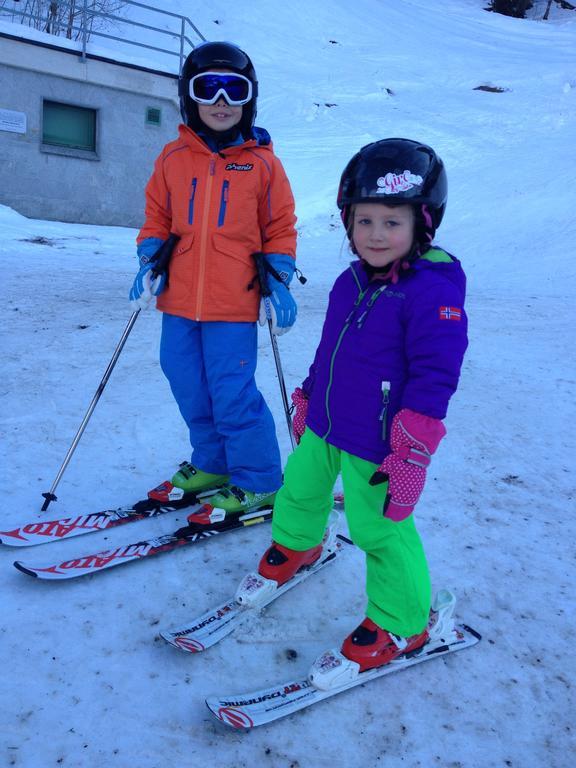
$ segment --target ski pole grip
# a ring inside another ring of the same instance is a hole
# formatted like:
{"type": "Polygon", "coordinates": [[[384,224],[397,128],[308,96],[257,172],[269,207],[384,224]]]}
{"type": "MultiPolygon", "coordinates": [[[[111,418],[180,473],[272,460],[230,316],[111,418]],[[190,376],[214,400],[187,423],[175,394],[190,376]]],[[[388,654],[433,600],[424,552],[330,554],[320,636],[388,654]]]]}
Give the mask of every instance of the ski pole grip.
{"type": "Polygon", "coordinates": [[[167,271],[168,264],[170,260],[174,248],[180,239],[180,236],[173,233],[171,233],[167,239],[154,255],[154,261],[156,262],[152,270],[152,274],[154,278],[167,271]]]}
{"type": "Polygon", "coordinates": [[[257,278],[259,283],[260,291],[262,296],[270,296],[272,292],[268,284],[268,272],[266,258],[265,254],[261,252],[257,252],[252,254],[257,270],[257,278]]]}

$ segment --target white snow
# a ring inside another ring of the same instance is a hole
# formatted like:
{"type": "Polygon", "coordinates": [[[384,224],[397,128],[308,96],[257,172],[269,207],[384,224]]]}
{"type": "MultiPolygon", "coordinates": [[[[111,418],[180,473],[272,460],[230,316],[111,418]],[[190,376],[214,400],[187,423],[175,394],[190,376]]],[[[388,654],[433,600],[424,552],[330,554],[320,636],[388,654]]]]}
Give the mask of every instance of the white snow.
{"type": "MultiPolygon", "coordinates": [[[[436,588],[448,587],[458,595],[458,616],[485,636],[474,649],[377,681],[251,733],[232,731],[212,720],[202,701],[210,693],[236,693],[306,673],[311,661],[355,627],[364,612],[364,556],[357,550],[281,599],[244,629],[203,655],[182,655],[156,638],[159,630],[181,624],[232,594],[243,573],[254,568],[271,535],[268,525],[77,581],[42,584],[13,569],[14,558],[42,564],[169,532],[182,523],[184,515],[172,515],[25,551],[1,547],[0,587],[2,591],[0,762],[17,768],[172,768],[176,766],[307,768],[342,766],[429,768],[571,768],[574,764],[574,595],[575,261],[576,12],[555,10],[550,22],[512,19],[483,11],[484,0],[336,0],[332,2],[219,0],[204,5],[172,0],[170,9],[190,15],[208,39],[232,39],[252,53],[261,83],[258,123],[268,128],[293,184],[299,213],[299,265],[309,282],[293,290],[300,306],[297,327],[278,341],[289,392],[304,378],[318,341],[329,288],[349,259],[334,201],[343,164],[365,143],[388,136],[416,137],[433,145],[446,162],[450,185],[449,205],[438,242],[461,258],[469,278],[470,347],[447,421],[448,435],[435,458],[417,515],[436,588]],[[502,94],[475,90],[479,85],[499,86],[502,94]]],[[[160,315],[152,311],[141,315],[47,513],[40,515],[41,493],[49,489],[132,311],[126,298],[135,270],[135,230],[35,221],[0,206],[2,285],[2,530],[35,518],[51,519],[132,502],[169,475],[188,454],[187,435],[157,361],[160,315]]],[[[261,333],[258,379],[275,415],[284,457],[289,445],[269,339],[261,333]]]]}

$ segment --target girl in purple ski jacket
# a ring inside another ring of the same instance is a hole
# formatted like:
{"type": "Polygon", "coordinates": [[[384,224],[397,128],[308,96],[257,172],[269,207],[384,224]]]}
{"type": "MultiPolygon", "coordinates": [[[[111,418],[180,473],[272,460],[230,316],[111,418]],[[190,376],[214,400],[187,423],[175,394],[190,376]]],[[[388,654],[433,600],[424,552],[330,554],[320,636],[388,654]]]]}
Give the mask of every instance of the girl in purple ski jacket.
{"type": "Polygon", "coordinates": [[[443,163],[431,147],[406,139],[386,139],[366,146],[351,159],[343,173],[337,200],[353,253],[358,257],[337,279],[332,289],[321,340],[307,378],[292,396],[296,409],[293,428],[299,444],[286,465],[284,485],[276,497],[273,522],[273,543],[260,560],[259,576],[281,585],[318,560],[327,544],[324,536],[333,502],[332,489],[339,472],[342,476],[347,522],[353,542],[366,553],[367,616],[343,642],[335,674],[333,664],[315,666],[314,683],[328,688],[336,675],[359,673],[420,650],[430,640],[431,588],[426,559],[412,513],[424,486],[427,466],[446,431],[443,422],[451,396],[456,390],[467,342],[467,319],[464,311],[465,276],[458,260],[431,243],[444,214],[448,185],[443,163]]]}

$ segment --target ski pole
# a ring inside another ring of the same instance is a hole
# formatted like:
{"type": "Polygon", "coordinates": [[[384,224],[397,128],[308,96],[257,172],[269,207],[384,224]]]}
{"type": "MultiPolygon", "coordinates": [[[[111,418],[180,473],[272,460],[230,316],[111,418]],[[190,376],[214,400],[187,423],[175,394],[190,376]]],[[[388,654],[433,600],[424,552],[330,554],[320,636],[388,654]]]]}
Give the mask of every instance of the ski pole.
{"type": "MultiPolygon", "coordinates": [[[[295,449],[295,442],[289,404],[276,337],[272,330],[272,322],[270,317],[267,317],[267,321],[275,362],[282,400],[288,429],[293,452],[295,449]]],[[[268,284],[267,269],[265,255],[259,252],[253,254],[257,270],[257,276],[262,297],[266,297],[270,296],[272,292],[268,284]]]]}
{"type": "MultiPolygon", "coordinates": [[[[141,311],[140,308],[133,312],[129,320],[85,415],[60,468],[52,485],[50,491],[41,493],[45,500],[40,511],[46,511],[50,503],[57,500],[55,491],[68,465],[86,427],[110,377],[127,339],[141,311]]],[[[168,238],[152,258],[157,261],[151,273],[154,278],[167,271],[168,264],[174,247],[180,238],[172,232],[168,238]]]]}

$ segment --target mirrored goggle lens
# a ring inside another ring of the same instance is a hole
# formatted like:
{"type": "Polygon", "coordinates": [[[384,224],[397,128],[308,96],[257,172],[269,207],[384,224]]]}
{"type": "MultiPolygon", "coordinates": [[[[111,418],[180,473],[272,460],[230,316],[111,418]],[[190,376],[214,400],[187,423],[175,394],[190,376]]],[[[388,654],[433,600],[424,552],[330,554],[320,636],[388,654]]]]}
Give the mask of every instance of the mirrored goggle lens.
{"type": "Polygon", "coordinates": [[[242,75],[218,73],[202,73],[190,79],[190,95],[193,100],[203,104],[214,104],[222,95],[230,105],[236,106],[246,104],[252,98],[252,83],[242,75]]]}

